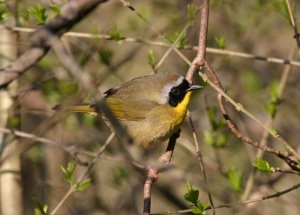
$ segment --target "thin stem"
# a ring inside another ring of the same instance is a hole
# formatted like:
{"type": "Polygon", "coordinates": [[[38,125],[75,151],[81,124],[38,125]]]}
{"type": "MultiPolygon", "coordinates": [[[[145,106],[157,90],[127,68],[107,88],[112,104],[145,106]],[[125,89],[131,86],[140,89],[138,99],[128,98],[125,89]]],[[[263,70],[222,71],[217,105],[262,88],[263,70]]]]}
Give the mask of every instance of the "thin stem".
{"type": "MultiPolygon", "coordinates": [[[[280,80],[278,92],[276,100],[280,101],[282,98],[287,82],[287,80],[291,72],[292,68],[292,66],[288,65],[286,65],[283,72],[280,80]]],[[[246,183],[245,190],[241,199],[245,201],[248,197],[251,191],[254,184],[254,176],[256,172],[256,169],[253,169],[248,178],[246,183]]],[[[266,145],[269,134],[266,130],[264,130],[260,143],[262,145],[266,145]]],[[[276,116],[276,114],[273,115],[268,121],[266,125],[269,127],[271,127],[276,116]]],[[[294,58],[296,53],[297,47],[295,46],[291,52],[289,58],[292,59],[294,58]]],[[[263,151],[259,150],[256,154],[256,158],[259,158],[263,156],[263,151]]]]}
{"type": "MultiPolygon", "coordinates": [[[[236,57],[247,59],[251,59],[260,61],[264,61],[269,63],[282,64],[288,64],[295,66],[300,67],[300,61],[291,61],[287,59],[272,57],[268,56],[264,56],[241,52],[234,51],[230,50],[213,48],[211,47],[207,47],[206,50],[207,53],[236,57]]],[[[63,33],[63,37],[73,37],[77,38],[96,39],[103,39],[113,41],[110,35],[106,34],[96,34],[80,32],[68,32],[64,34],[63,33]]],[[[147,40],[148,39],[129,37],[124,37],[122,42],[133,43],[141,43],[147,45],[164,47],[169,48],[172,46],[166,42],[147,40]]],[[[0,29],[7,28],[11,30],[26,33],[30,33],[35,31],[36,29],[33,28],[19,27],[10,28],[2,25],[0,25],[0,29]]],[[[196,51],[198,50],[198,46],[187,45],[181,49],[187,50],[191,50],[196,51]]],[[[10,41],[6,41],[7,44],[10,41]]]]}
{"type": "Polygon", "coordinates": [[[96,157],[95,157],[78,179],[76,183],[70,187],[70,188],[68,191],[59,202],[50,214],[51,215],[53,215],[57,213],[57,212],[69,197],[76,191],[76,187],[77,183],[81,183],[85,177],[89,174],[92,168],[96,162],[105,150],[108,145],[112,140],[114,138],[115,134],[113,131],[110,136],[109,136],[104,144],[99,150],[96,157]]]}
{"type": "MultiPolygon", "coordinates": [[[[198,140],[196,135],[196,131],[193,123],[191,114],[189,111],[188,117],[191,127],[196,150],[196,155],[199,162],[199,165],[202,172],[205,184],[206,185],[208,185],[206,172],[203,160],[203,157],[200,149],[198,140]]],[[[213,210],[213,214],[217,213],[216,212],[214,206],[214,204],[211,193],[210,194],[209,188],[207,192],[207,193],[210,204],[213,210]]]]}
{"type": "Polygon", "coordinates": [[[292,8],[291,7],[290,2],[289,0],[285,0],[286,5],[288,9],[289,14],[290,22],[293,28],[294,32],[294,38],[296,41],[298,48],[298,52],[300,57],[300,35],[297,28],[294,15],[293,14],[292,8]]]}

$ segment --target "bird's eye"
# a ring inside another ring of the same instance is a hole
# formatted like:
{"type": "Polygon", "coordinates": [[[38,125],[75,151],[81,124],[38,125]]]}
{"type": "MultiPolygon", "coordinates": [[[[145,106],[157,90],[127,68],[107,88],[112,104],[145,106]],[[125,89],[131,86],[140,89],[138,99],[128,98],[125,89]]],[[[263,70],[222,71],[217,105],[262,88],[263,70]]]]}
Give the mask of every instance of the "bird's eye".
{"type": "Polygon", "coordinates": [[[179,95],[179,89],[177,88],[172,88],[171,91],[172,94],[176,96],[179,95]]]}

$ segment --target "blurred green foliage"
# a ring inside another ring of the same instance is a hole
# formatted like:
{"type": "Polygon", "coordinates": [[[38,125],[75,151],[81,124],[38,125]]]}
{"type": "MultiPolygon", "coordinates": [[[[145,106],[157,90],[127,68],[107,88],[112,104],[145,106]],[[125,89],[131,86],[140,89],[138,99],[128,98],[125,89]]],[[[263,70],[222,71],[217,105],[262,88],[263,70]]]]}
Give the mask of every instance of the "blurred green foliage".
{"type": "Polygon", "coordinates": [[[153,50],[151,49],[149,49],[148,52],[148,63],[151,67],[153,69],[155,68],[158,62],[158,61],[155,55],[153,50]]]}
{"type": "Polygon", "coordinates": [[[57,82],[57,80],[51,79],[44,82],[43,83],[41,87],[41,90],[43,94],[48,101],[52,103],[56,103],[57,104],[62,102],[64,98],[68,97],[72,95],[77,91],[78,87],[78,83],[74,81],[64,80],[57,82]]]}
{"type": "Polygon", "coordinates": [[[216,37],[214,38],[218,48],[223,49],[227,48],[226,47],[226,41],[224,37],[222,36],[218,37],[216,37]]]}
{"type": "Polygon", "coordinates": [[[120,44],[121,44],[123,39],[124,39],[124,35],[123,37],[117,26],[115,24],[114,28],[113,28],[107,33],[110,35],[111,39],[116,41],[120,44]]]}
{"type": "Polygon", "coordinates": [[[176,41],[176,46],[178,49],[182,49],[186,47],[188,44],[188,40],[186,36],[184,35],[180,35],[180,32],[176,31],[167,36],[168,41],[172,44],[174,44],[176,41]]]}
{"type": "Polygon", "coordinates": [[[278,93],[279,89],[279,82],[277,81],[273,81],[269,86],[269,90],[271,95],[270,97],[270,101],[266,104],[265,105],[266,110],[270,116],[270,117],[274,118],[276,114],[277,110],[277,107],[279,103],[278,93]]]}
{"type": "Polygon", "coordinates": [[[42,25],[45,24],[46,21],[48,17],[48,15],[46,15],[46,11],[45,7],[44,7],[39,4],[37,4],[37,5],[33,7],[30,7],[26,10],[28,10],[28,14],[32,16],[37,22],[38,25],[42,25]]]}
{"type": "Polygon", "coordinates": [[[113,179],[112,179],[114,184],[120,186],[123,182],[127,181],[129,177],[129,173],[128,172],[125,168],[121,166],[117,166],[114,171],[113,174],[113,179]]]}
{"type": "Polygon", "coordinates": [[[238,170],[235,168],[230,168],[227,173],[228,180],[230,184],[234,191],[238,193],[239,195],[242,191],[242,178],[243,174],[242,171],[238,170]]]}
{"type": "MultiPolygon", "coordinates": [[[[286,2],[286,0],[274,0],[272,5],[274,10],[275,11],[279,14],[289,22],[290,22],[289,12],[288,10],[288,6],[286,2]]],[[[291,4],[292,14],[295,15],[296,8],[296,4],[295,0],[289,0],[289,1],[291,4]]]]}
{"type": "Polygon", "coordinates": [[[104,48],[105,49],[100,49],[99,52],[99,57],[100,63],[101,61],[104,65],[108,66],[111,65],[111,61],[113,56],[113,52],[111,50],[104,48]]]}
{"type": "Polygon", "coordinates": [[[32,199],[35,208],[34,209],[34,215],[43,215],[47,214],[48,209],[48,205],[46,204],[41,203],[38,199],[34,198],[33,197],[33,201],[32,199]]]}
{"type": "Polygon", "coordinates": [[[198,11],[199,13],[199,9],[196,5],[192,4],[188,4],[187,7],[187,16],[189,24],[193,24],[197,17],[198,11]]]}
{"type": "Polygon", "coordinates": [[[7,5],[1,4],[0,5],[0,22],[5,21],[9,16],[9,11],[6,6],[7,5]]]}

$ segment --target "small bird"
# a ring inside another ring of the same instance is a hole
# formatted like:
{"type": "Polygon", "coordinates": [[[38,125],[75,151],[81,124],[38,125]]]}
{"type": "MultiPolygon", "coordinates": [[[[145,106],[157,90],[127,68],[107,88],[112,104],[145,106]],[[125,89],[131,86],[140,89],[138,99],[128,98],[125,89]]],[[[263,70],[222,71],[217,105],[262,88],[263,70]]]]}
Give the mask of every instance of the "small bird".
{"type": "MultiPolygon", "coordinates": [[[[167,73],[159,73],[152,75],[135,78],[119,86],[111,88],[104,93],[105,94],[104,101],[116,118],[126,129],[128,133],[135,143],[145,148],[148,148],[154,145],[162,142],[170,138],[173,133],[177,132],[186,115],[191,95],[191,91],[202,88],[201,86],[195,84],[191,84],[180,74],[173,72],[169,72],[167,73]]],[[[107,119],[95,109],[96,105],[92,104],[90,105],[74,105],[66,108],[67,111],[76,112],[81,112],[90,113],[94,115],[100,116],[110,125],[107,119]]]]}

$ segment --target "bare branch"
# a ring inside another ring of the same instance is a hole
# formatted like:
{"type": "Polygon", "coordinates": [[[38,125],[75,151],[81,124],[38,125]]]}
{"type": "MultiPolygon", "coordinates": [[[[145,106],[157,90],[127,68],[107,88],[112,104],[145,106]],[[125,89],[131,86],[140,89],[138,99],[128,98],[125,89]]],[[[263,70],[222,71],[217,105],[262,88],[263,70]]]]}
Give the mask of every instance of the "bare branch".
{"type": "Polygon", "coordinates": [[[209,0],[204,0],[201,8],[200,15],[200,26],[198,46],[198,50],[197,55],[190,66],[188,71],[186,75],[186,78],[191,84],[193,79],[194,74],[198,68],[204,64],[204,62],[206,51],[206,43],[208,28],[209,8],[209,0]]]}
{"type": "Polygon", "coordinates": [[[116,134],[112,132],[110,136],[108,137],[106,141],[102,146],[97,153],[96,157],[93,160],[88,166],[84,172],[80,176],[75,184],[71,186],[69,190],[59,202],[57,205],[50,214],[51,215],[53,215],[57,213],[57,212],[65,202],[71,195],[72,193],[76,192],[76,184],[82,182],[85,178],[90,172],[96,162],[103,153],[110,142],[111,142],[115,135],[116,134]]]}
{"type": "MultiPolygon", "coordinates": [[[[290,65],[300,67],[300,62],[292,60],[267,56],[258,55],[230,50],[207,47],[206,50],[207,53],[236,57],[261,61],[264,61],[270,63],[290,65]]],[[[67,32],[62,36],[67,37],[71,37],[91,39],[103,39],[113,41],[110,35],[106,34],[96,34],[81,32],[67,32]]],[[[133,43],[140,43],[153,46],[158,46],[163,47],[170,48],[173,46],[166,42],[148,40],[143,38],[128,37],[124,37],[122,42],[133,43]]],[[[32,28],[18,27],[9,28],[9,30],[21,32],[28,33],[34,32],[36,29],[32,28]]],[[[196,51],[198,50],[198,46],[187,45],[181,49],[192,50],[196,51]]],[[[6,26],[0,25],[0,28],[7,28],[6,26]]]]}
{"type": "Polygon", "coordinates": [[[60,16],[56,17],[51,21],[35,31],[30,37],[31,41],[31,48],[24,53],[15,61],[0,70],[0,88],[6,87],[10,83],[21,75],[30,68],[42,58],[47,52],[50,46],[49,44],[48,37],[53,34],[59,36],[66,32],[76,24],[80,20],[96,8],[97,5],[105,2],[108,0],[74,0],[67,3],[62,6],[60,16]]]}
{"type": "Polygon", "coordinates": [[[285,2],[287,6],[289,14],[290,22],[293,28],[294,32],[294,38],[296,41],[298,48],[298,53],[300,57],[300,33],[298,31],[296,24],[295,18],[293,14],[292,8],[291,7],[290,2],[289,0],[285,0],[285,2]]]}

